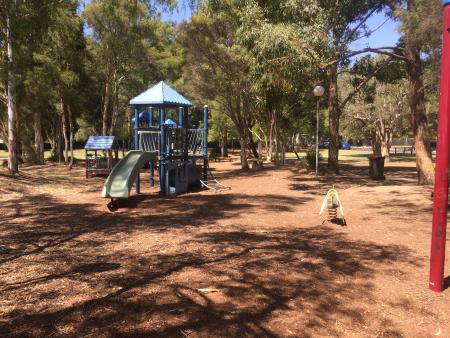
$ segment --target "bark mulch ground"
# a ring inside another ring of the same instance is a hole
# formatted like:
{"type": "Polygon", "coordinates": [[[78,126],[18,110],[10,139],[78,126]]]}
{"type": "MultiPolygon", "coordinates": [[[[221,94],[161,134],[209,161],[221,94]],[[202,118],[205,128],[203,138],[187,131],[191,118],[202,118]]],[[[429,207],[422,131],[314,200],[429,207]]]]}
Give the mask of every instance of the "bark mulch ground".
{"type": "MultiPolygon", "coordinates": [[[[160,198],[154,190],[144,186],[143,195],[135,196],[114,215],[106,210],[106,200],[99,197],[103,178],[85,179],[82,167],[69,171],[62,166],[49,164],[42,167],[26,167],[18,178],[10,178],[4,169],[0,169],[0,336],[37,337],[87,336],[94,337],[350,337],[450,337],[450,288],[439,295],[428,290],[428,267],[432,204],[426,189],[415,185],[414,163],[395,163],[388,165],[384,182],[369,181],[366,162],[344,165],[340,176],[322,176],[318,179],[292,166],[276,167],[268,165],[261,171],[241,172],[236,161],[213,163],[215,175],[233,190],[219,193],[200,191],[173,198],[160,198]],[[323,196],[333,184],[339,190],[348,226],[323,224],[318,212],[323,196]]],[[[450,276],[450,261],[445,274],[450,276]]],[[[149,177],[143,173],[144,183],[149,177]]]]}

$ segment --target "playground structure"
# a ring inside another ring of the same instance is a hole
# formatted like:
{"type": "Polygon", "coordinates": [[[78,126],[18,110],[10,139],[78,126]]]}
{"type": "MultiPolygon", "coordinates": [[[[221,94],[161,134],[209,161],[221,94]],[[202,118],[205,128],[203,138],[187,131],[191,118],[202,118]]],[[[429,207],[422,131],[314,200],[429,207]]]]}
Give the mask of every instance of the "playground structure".
{"type": "Polygon", "coordinates": [[[200,186],[201,182],[208,183],[208,151],[207,146],[208,122],[208,106],[204,105],[203,114],[203,128],[190,128],[189,119],[189,108],[193,106],[191,102],[162,81],[134,98],[129,102],[134,108],[134,116],[132,120],[134,132],[134,151],[131,151],[114,167],[104,185],[102,196],[113,199],[109,206],[111,210],[118,207],[114,200],[122,198],[128,198],[134,181],[137,194],[141,189],[140,169],[147,163],[149,164],[150,176],[150,186],[155,186],[155,169],[158,169],[160,196],[185,193],[193,186],[200,186]]]}
{"type": "Polygon", "coordinates": [[[118,154],[119,148],[117,140],[114,136],[90,136],[85,146],[86,178],[97,176],[106,176],[110,174],[113,168],[118,161],[118,154]]]}
{"type": "Polygon", "coordinates": [[[438,132],[436,154],[436,168],[434,192],[432,230],[430,264],[429,287],[432,291],[441,292],[444,290],[444,276],[447,222],[448,202],[448,192],[450,149],[450,97],[449,93],[450,87],[450,0],[443,0],[444,9],[443,30],[443,41],[441,69],[440,97],[438,119],[438,132]]]}

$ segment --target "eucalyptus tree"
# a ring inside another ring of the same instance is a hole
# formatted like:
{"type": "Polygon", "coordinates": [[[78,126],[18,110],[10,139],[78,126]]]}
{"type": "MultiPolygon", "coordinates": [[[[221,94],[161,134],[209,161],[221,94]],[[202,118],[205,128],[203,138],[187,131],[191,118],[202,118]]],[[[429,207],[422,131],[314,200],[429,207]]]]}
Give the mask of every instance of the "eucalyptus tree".
{"type": "MultiPolygon", "coordinates": [[[[349,61],[348,49],[352,42],[360,38],[372,34],[366,23],[372,15],[382,10],[382,3],[378,0],[352,0],[330,1],[304,0],[280,0],[274,1],[248,0],[243,14],[247,19],[247,27],[264,40],[269,47],[272,41],[272,59],[265,57],[267,63],[273,65],[277,64],[280,71],[287,70],[287,78],[291,78],[295,74],[303,79],[303,83],[309,80],[309,91],[317,83],[326,82],[328,101],[330,145],[328,163],[331,170],[338,171],[339,134],[339,121],[343,110],[354,95],[365,86],[363,82],[344,97],[339,94],[338,79],[341,70],[349,61]]],[[[261,49],[261,45],[255,44],[249,48],[261,49]]]]}
{"type": "Polygon", "coordinates": [[[0,104],[4,105],[0,111],[7,110],[8,148],[8,168],[11,174],[18,174],[19,154],[19,125],[23,124],[22,118],[26,116],[26,110],[21,107],[24,103],[23,81],[25,73],[32,63],[32,56],[37,47],[42,40],[43,33],[47,28],[49,24],[51,14],[54,7],[59,5],[61,1],[55,0],[32,0],[28,1],[20,0],[2,0],[0,3],[0,46],[2,50],[0,62],[1,62],[1,69],[0,76],[2,83],[0,87],[2,90],[0,104]]]}
{"type": "Polygon", "coordinates": [[[245,48],[237,42],[236,32],[240,24],[239,14],[237,10],[238,1],[228,1],[224,2],[212,1],[206,1],[192,17],[185,27],[185,32],[182,37],[183,45],[186,51],[186,63],[184,69],[184,77],[187,85],[198,99],[215,100],[232,121],[238,132],[241,150],[241,165],[244,170],[248,168],[246,148],[250,144],[253,149],[254,155],[258,156],[250,131],[255,123],[254,114],[256,101],[249,74],[249,56],[245,48]]]}
{"type": "Polygon", "coordinates": [[[209,135],[212,140],[217,140],[221,156],[226,157],[228,156],[228,149],[227,147],[229,138],[233,133],[234,130],[232,122],[228,115],[224,114],[221,106],[219,103],[212,101],[214,102],[208,102],[211,108],[210,125],[209,129],[210,131],[209,135]]]}
{"type": "Polygon", "coordinates": [[[329,168],[337,172],[338,168],[339,136],[339,126],[340,118],[345,107],[356,93],[364,87],[364,80],[351,92],[344,97],[340,95],[338,84],[341,66],[346,64],[349,60],[347,53],[350,44],[363,36],[371,35],[367,22],[372,15],[381,10],[380,2],[375,0],[345,0],[343,1],[303,1],[303,10],[308,13],[308,23],[318,22],[308,28],[303,25],[302,30],[305,37],[311,36],[310,42],[319,58],[319,68],[326,71],[328,99],[330,142],[328,161],[329,168]]]}
{"type": "Polygon", "coordinates": [[[383,54],[404,62],[406,66],[407,75],[409,83],[409,103],[412,129],[415,141],[416,159],[416,166],[418,173],[418,184],[430,184],[434,182],[434,170],[429,139],[429,125],[426,108],[426,94],[423,77],[425,60],[440,52],[441,44],[441,31],[442,9],[441,1],[437,0],[381,0],[391,18],[400,22],[400,29],[401,37],[397,45],[374,48],[369,47],[358,51],[347,51],[348,56],[354,56],[366,52],[383,54]]]}
{"type": "MultiPolygon", "coordinates": [[[[409,135],[410,130],[409,126],[408,99],[408,85],[406,79],[402,79],[396,82],[388,83],[372,79],[364,90],[360,91],[351,101],[342,116],[342,121],[343,133],[349,138],[357,140],[367,140],[371,142],[373,153],[379,156],[384,156],[388,162],[390,158],[390,151],[392,144],[394,138],[399,138],[409,135]]],[[[351,87],[351,79],[345,76],[340,80],[340,84],[351,87]]]]}
{"type": "Polygon", "coordinates": [[[429,139],[429,130],[426,106],[425,87],[423,81],[424,63],[423,59],[439,51],[441,44],[440,38],[441,34],[442,6],[440,0],[405,0],[399,1],[383,0],[390,11],[390,15],[401,22],[400,31],[402,35],[401,43],[397,46],[383,48],[377,52],[388,54],[405,62],[409,81],[409,102],[411,117],[411,122],[415,141],[416,159],[416,165],[418,172],[419,184],[430,184],[434,182],[434,170],[429,139]]]}
{"type": "Polygon", "coordinates": [[[250,74],[253,90],[257,93],[258,113],[256,117],[261,131],[268,144],[268,157],[277,163],[282,162],[288,137],[291,132],[296,133],[291,126],[296,126],[298,132],[297,122],[301,117],[302,113],[310,115],[313,110],[313,102],[309,98],[311,89],[310,84],[314,82],[313,63],[309,55],[299,52],[294,41],[300,41],[302,37],[289,14],[284,12],[281,7],[286,4],[281,1],[268,2],[248,1],[239,8],[240,16],[242,23],[238,31],[239,42],[244,46],[252,57],[249,58],[250,74]]]}
{"type": "Polygon", "coordinates": [[[35,98],[33,104],[42,108],[33,110],[36,155],[38,163],[42,164],[44,159],[43,146],[44,139],[43,134],[43,128],[59,130],[58,125],[60,120],[62,125],[62,133],[64,141],[64,156],[66,164],[73,161],[73,143],[74,121],[76,117],[74,113],[80,109],[79,99],[83,94],[83,89],[80,85],[80,79],[83,75],[85,59],[85,42],[83,34],[83,24],[81,19],[77,14],[78,1],[70,0],[64,2],[53,8],[51,20],[38,49],[33,54],[33,67],[28,71],[25,83],[29,96],[35,98]],[[49,116],[49,112],[51,118],[42,123],[43,116],[49,116]],[[52,127],[48,124],[57,124],[52,127]],[[72,154],[69,156],[69,149],[72,154]]]}
{"type": "Polygon", "coordinates": [[[88,41],[90,50],[95,60],[96,65],[101,76],[102,88],[101,98],[102,102],[102,134],[114,134],[120,111],[128,99],[128,95],[124,95],[121,91],[129,82],[136,83],[136,74],[151,70],[152,66],[152,61],[149,55],[149,49],[157,38],[155,34],[158,11],[158,4],[169,8],[176,4],[174,0],[159,1],[141,0],[132,1],[126,0],[93,0],[85,9],[83,13],[91,33],[88,41]]]}
{"type": "Polygon", "coordinates": [[[17,128],[18,120],[16,104],[16,58],[15,54],[16,47],[15,34],[17,22],[17,0],[11,1],[2,1],[1,6],[2,28],[2,48],[6,49],[5,71],[6,79],[6,94],[2,94],[6,101],[7,111],[7,122],[8,144],[8,169],[11,175],[17,174],[19,169],[18,152],[18,132],[17,128]]]}

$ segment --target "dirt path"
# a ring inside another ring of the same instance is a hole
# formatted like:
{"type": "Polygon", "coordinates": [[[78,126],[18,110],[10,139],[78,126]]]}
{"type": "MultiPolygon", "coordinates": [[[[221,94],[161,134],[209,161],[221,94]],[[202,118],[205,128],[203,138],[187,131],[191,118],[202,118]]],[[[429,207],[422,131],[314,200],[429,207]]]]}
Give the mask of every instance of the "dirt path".
{"type": "MultiPolygon", "coordinates": [[[[438,295],[427,290],[431,211],[431,203],[425,189],[414,184],[415,174],[410,164],[395,164],[388,168],[385,182],[368,181],[365,162],[344,167],[341,176],[317,179],[292,167],[277,168],[269,166],[264,171],[241,173],[236,163],[214,163],[216,176],[233,188],[230,192],[214,193],[203,191],[173,198],[160,198],[148,187],[115,214],[108,213],[99,194],[103,179],[84,179],[82,168],[68,172],[62,167],[48,165],[38,169],[29,167],[19,179],[10,178],[0,170],[0,336],[64,336],[253,337],[419,337],[450,336],[450,288],[438,295]],[[344,207],[348,226],[322,225],[318,213],[323,196],[334,183],[339,191],[344,207]]],[[[450,262],[445,275],[450,276],[450,262]]]]}

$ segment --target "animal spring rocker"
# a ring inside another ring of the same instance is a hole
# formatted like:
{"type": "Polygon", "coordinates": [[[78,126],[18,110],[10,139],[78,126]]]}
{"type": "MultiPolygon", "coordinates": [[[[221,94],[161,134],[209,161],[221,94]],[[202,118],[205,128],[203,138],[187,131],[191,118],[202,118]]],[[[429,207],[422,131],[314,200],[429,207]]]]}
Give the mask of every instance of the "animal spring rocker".
{"type": "Polygon", "coordinates": [[[326,208],[326,214],[327,218],[321,223],[323,224],[326,222],[338,224],[345,226],[347,225],[344,217],[344,213],[342,205],[340,201],[339,196],[337,190],[333,187],[327,193],[324,199],[320,210],[319,215],[322,215],[326,208]],[[338,208],[340,213],[340,219],[338,216],[338,208]]]}

